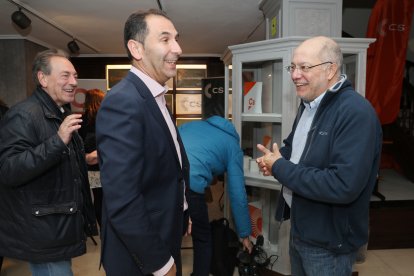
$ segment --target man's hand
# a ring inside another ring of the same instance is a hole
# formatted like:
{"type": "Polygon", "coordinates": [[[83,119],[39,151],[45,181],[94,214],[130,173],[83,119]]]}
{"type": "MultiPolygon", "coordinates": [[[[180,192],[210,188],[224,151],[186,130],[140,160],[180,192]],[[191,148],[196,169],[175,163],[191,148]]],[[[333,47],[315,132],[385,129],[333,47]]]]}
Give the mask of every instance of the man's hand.
{"type": "Polygon", "coordinates": [[[72,133],[77,130],[81,128],[81,125],[80,125],[82,121],[81,116],[82,118],[82,114],[71,114],[66,117],[61,124],[59,128],[58,133],[59,136],[66,145],[69,144],[70,141],[72,137],[72,133]]]}
{"type": "Polygon", "coordinates": [[[242,238],[242,240],[243,250],[247,250],[249,253],[250,254],[251,254],[253,247],[253,245],[249,239],[249,237],[245,237],[247,238],[242,238]]]}
{"type": "Polygon", "coordinates": [[[86,163],[89,165],[94,165],[98,164],[98,157],[97,150],[92,151],[91,153],[87,153],[85,157],[86,159],[86,163]]]}
{"type": "Polygon", "coordinates": [[[272,167],[275,162],[280,158],[282,158],[282,157],[279,151],[278,145],[275,142],[273,145],[273,152],[268,149],[259,143],[256,148],[264,154],[263,156],[256,159],[256,161],[258,164],[260,170],[263,174],[264,176],[268,176],[272,175],[272,167]]]}

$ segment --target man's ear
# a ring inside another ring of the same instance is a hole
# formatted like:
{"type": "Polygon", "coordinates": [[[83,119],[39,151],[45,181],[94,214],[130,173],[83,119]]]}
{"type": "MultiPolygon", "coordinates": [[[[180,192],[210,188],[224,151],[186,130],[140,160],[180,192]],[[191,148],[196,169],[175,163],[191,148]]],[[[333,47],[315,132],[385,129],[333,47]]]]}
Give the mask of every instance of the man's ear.
{"type": "Polygon", "coordinates": [[[41,71],[38,71],[37,73],[37,77],[42,87],[47,87],[47,77],[45,73],[41,71]]]}
{"type": "Polygon", "coordinates": [[[329,69],[328,79],[330,80],[335,76],[338,69],[338,65],[335,63],[333,63],[329,66],[328,71],[329,69]]]}
{"type": "Polygon", "coordinates": [[[130,52],[134,59],[139,60],[143,59],[142,58],[143,52],[143,46],[140,42],[131,39],[131,40],[128,41],[127,46],[130,52]]]}

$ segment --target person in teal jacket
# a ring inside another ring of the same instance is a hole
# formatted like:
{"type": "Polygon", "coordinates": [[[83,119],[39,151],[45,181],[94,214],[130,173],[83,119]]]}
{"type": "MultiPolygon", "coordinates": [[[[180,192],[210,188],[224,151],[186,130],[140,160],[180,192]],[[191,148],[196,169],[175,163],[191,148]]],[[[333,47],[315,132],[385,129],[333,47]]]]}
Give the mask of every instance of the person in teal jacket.
{"type": "Polygon", "coordinates": [[[226,186],[232,212],[236,227],[236,231],[242,242],[244,250],[252,251],[252,245],[249,239],[251,232],[251,224],[248,210],[246,190],[245,189],[243,167],[243,153],[239,145],[240,138],[233,125],[227,120],[218,116],[212,116],[205,120],[191,122],[181,125],[178,129],[182,139],[190,164],[190,173],[189,210],[192,223],[192,236],[194,252],[193,275],[202,276],[209,274],[212,250],[212,244],[207,204],[205,200],[205,190],[210,184],[215,176],[226,174],[227,178],[226,186]]]}

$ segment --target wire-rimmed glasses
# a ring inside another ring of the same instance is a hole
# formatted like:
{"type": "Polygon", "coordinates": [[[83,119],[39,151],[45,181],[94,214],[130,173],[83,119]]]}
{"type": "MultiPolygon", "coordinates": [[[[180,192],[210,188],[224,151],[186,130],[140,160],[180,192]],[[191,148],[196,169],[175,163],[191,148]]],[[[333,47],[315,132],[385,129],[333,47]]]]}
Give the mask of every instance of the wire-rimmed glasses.
{"type": "Polygon", "coordinates": [[[306,73],[310,71],[310,69],[311,69],[318,66],[326,64],[333,64],[333,62],[328,61],[315,65],[311,66],[305,65],[293,65],[295,64],[286,67],[286,69],[291,75],[295,70],[299,70],[301,72],[306,73]]]}

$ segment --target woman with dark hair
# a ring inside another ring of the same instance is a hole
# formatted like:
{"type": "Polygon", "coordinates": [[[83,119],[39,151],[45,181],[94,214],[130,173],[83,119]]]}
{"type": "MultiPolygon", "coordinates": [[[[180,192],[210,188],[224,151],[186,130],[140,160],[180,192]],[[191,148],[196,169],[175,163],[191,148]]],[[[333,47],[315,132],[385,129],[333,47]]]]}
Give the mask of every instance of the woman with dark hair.
{"type": "Polygon", "coordinates": [[[80,134],[84,141],[86,157],[86,161],[88,165],[88,172],[89,180],[93,195],[94,201],[94,206],[98,224],[101,227],[102,189],[100,181],[100,176],[97,151],[96,148],[95,123],[96,115],[103,99],[105,94],[102,90],[96,89],[91,89],[86,91],[85,95],[84,112],[82,126],[79,131],[80,134]]]}

